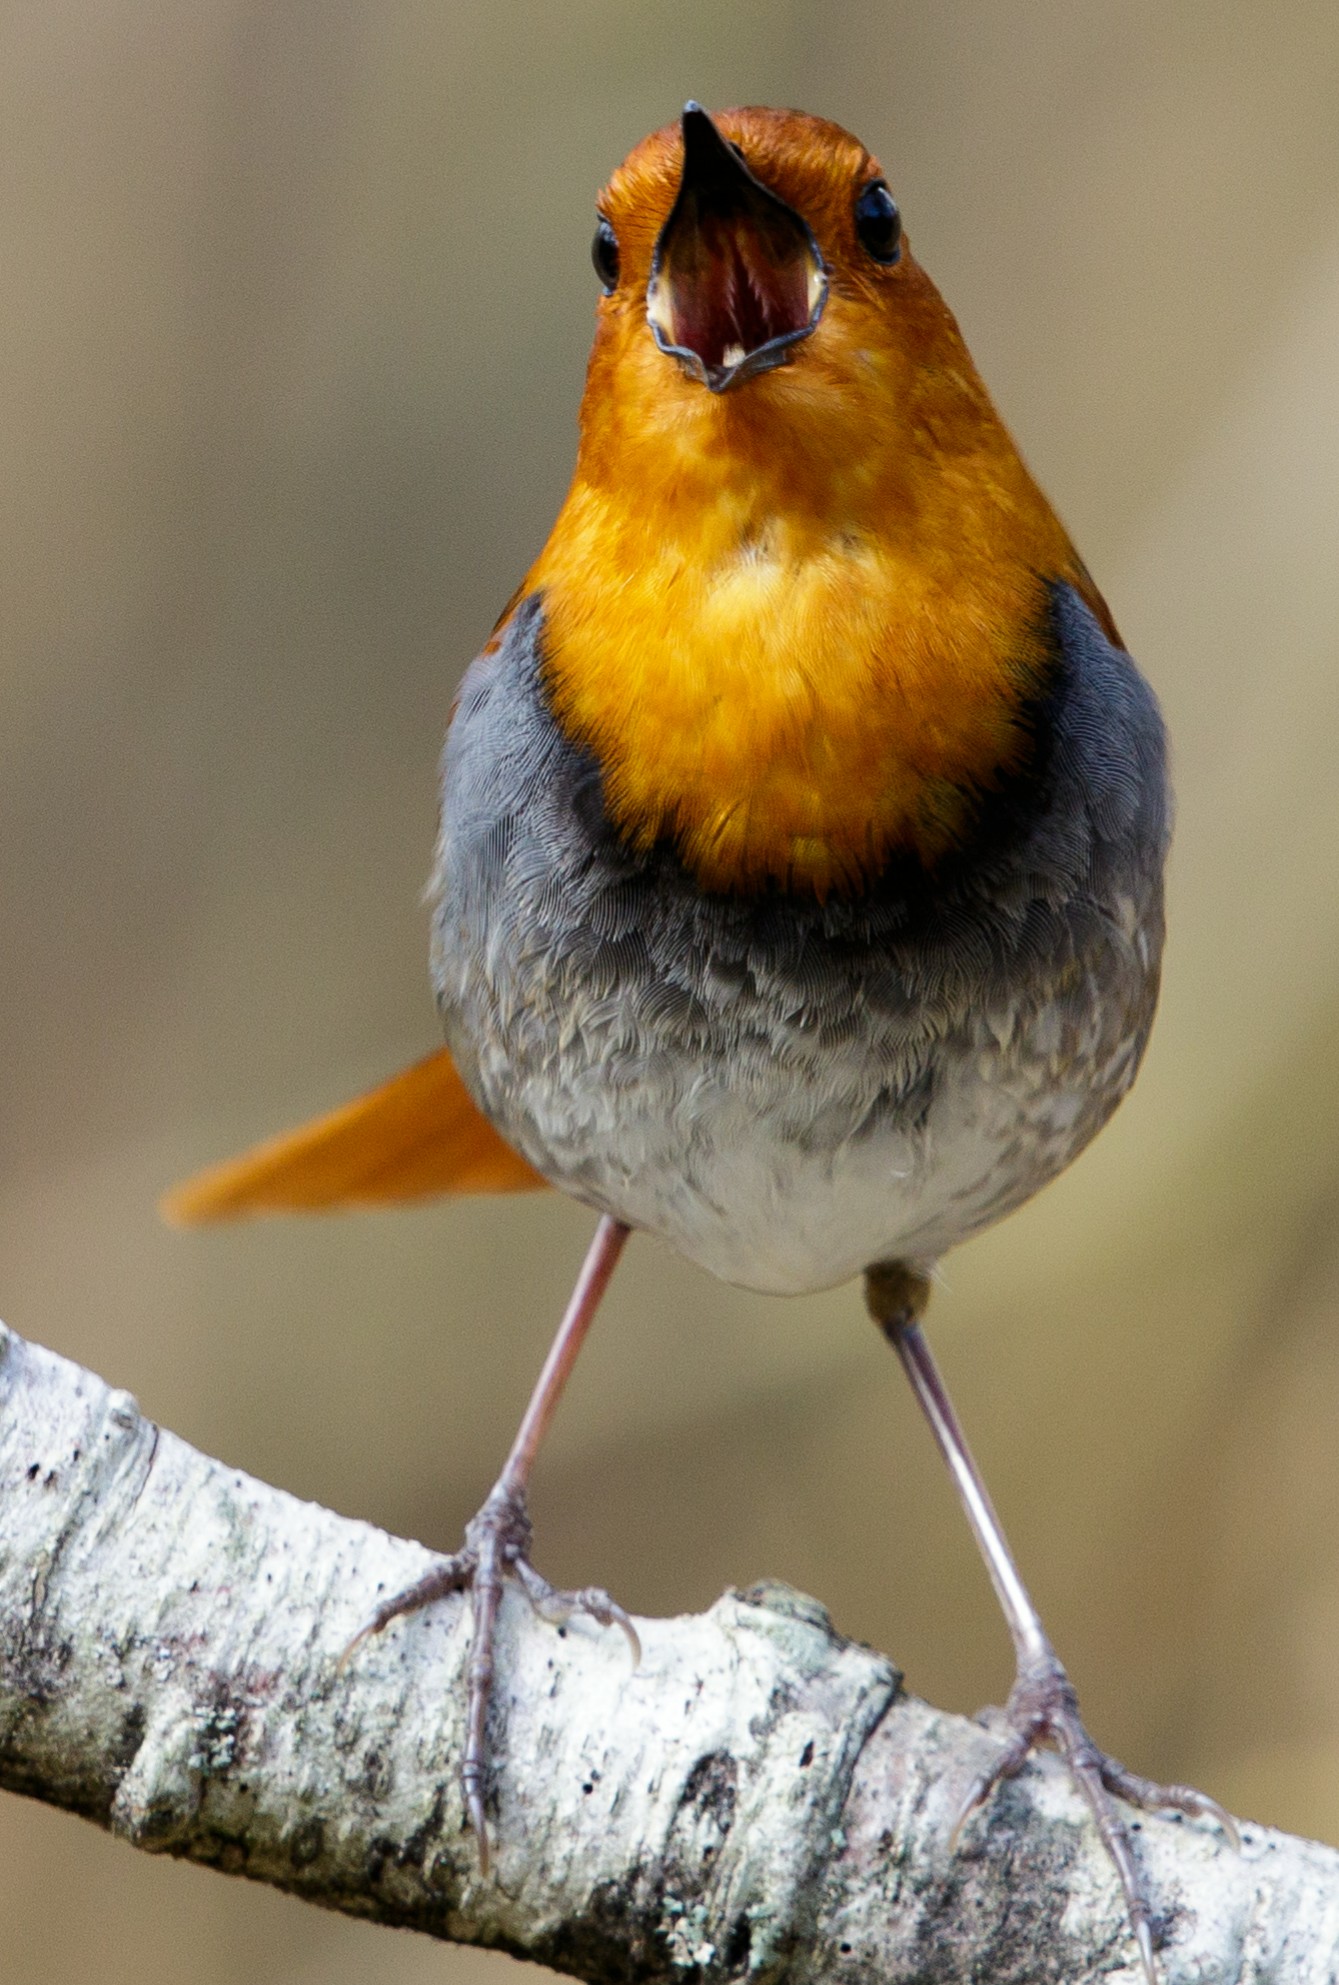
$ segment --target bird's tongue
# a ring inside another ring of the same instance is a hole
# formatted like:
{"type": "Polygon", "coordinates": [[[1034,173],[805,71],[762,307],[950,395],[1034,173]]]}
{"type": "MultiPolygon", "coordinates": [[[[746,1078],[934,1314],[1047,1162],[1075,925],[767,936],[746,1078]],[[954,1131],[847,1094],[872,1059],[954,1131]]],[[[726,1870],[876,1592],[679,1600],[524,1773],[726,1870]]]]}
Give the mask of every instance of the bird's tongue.
{"type": "Polygon", "coordinates": [[[704,111],[692,104],[684,112],[684,165],[676,202],[657,242],[647,300],[648,320],[659,345],[716,392],[783,361],[790,346],[814,329],[827,293],[822,261],[810,230],[798,214],[757,180],[704,111]]]}

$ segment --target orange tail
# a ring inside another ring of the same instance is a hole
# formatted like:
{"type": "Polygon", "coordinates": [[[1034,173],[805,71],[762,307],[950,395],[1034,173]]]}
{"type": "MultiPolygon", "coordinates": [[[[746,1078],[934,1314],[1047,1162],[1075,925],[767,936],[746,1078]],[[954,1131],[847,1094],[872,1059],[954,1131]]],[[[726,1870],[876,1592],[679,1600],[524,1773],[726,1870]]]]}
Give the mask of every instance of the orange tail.
{"type": "Polygon", "coordinates": [[[171,1189],[159,1204],[164,1218],[174,1224],[198,1224],[264,1212],[324,1209],[353,1204],[382,1204],[450,1193],[500,1192],[540,1188],[546,1183],[489,1125],[471,1101],[447,1050],[442,1049],[391,1078],[385,1084],[312,1122],[270,1140],[171,1189]]]}

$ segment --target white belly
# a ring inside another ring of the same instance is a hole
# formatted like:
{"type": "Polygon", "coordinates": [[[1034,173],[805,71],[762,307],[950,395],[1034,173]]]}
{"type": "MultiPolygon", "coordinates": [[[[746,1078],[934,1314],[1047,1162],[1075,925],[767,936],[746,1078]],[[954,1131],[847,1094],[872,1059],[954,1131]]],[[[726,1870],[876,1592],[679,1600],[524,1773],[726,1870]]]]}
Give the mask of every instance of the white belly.
{"type": "Polygon", "coordinates": [[[507,1132],[554,1182],[633,1227],[660,1235],[675,1249],[726,1281],[771,1293],[799,1293],[839,1285],[875,1262],[902,1259],[922,1266],[1028,1197],[1066,1165],[1102,1124],[1135,1074],[1139,1041],[1087,1042],[1088,1053],[1073,1054],[1073,1036],[1060,1048],[1051,1008],[1043,1042],[1014,1036],[1006,1047],[984,1026],[970,1044],[942,1044],[924,1109],[890,1108],[862,1122],[855,1057],[845,1083],[816,1103],[803,1079],[774,1065],[700,1075],[686,1082],[658,1078],[653,1066],[632,1082],[607,1063],[567,1067],[563,1083],[508,1081],[507,1132]]]}

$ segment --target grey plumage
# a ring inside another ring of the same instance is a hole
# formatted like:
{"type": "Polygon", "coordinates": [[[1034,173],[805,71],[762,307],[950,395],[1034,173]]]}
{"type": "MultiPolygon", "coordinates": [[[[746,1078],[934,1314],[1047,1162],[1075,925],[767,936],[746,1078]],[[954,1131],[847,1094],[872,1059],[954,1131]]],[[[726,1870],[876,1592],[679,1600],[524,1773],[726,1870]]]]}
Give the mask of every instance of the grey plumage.
{"type": "Polygon", "coordinates": [[[1163,732],[1153,692],[1069,586],[1050,594],[1054,684],[1036,713],[1037,763],[1013,789],[987,798],[974,848],[930,878],[893,868],[862,896],[821,902],[773,889],[751,896],[707,895],[665,846],[637,855],[614,832],[604,812],[599,765],[558,730],[542,678],[542,600],[532,596],[516,611],[498,648],[468,671],[447,742],[434,898],[433,977],[452,1053],[479,1106],[542,1173],[590,1205],[654,1232],[726,1279],[777,1291],[827,1286],[890,1257],[924,1263],[1039,1189],[1095,1134],[1134,1078],[1153,1013],[1162,941],[1162,873],[1169,823],[1163,732]]]}

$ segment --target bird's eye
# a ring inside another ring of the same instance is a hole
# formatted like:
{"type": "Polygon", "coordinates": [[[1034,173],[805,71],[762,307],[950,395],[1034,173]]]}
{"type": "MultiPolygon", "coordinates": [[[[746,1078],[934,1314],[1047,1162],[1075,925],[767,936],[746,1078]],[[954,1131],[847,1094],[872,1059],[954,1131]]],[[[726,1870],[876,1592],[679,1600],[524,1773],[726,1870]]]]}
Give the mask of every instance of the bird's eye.
{"type": "Polygon", "coordinates": [[[901,223],[899,210],[884,180],[874,180],[864,187],[856,199],[854,213],[856,232],[861,244],[874,260],[884,264],[894,264],[900,257],[901,223]]]}
{"type": "Polygon", "coordinates": [[[592,244],[592,260],[597,274],[606,293],[612,292],[617,286],[619,279],[619,250],[616,236],[610,223],[605,217],[600,216],[592,244]]]}

